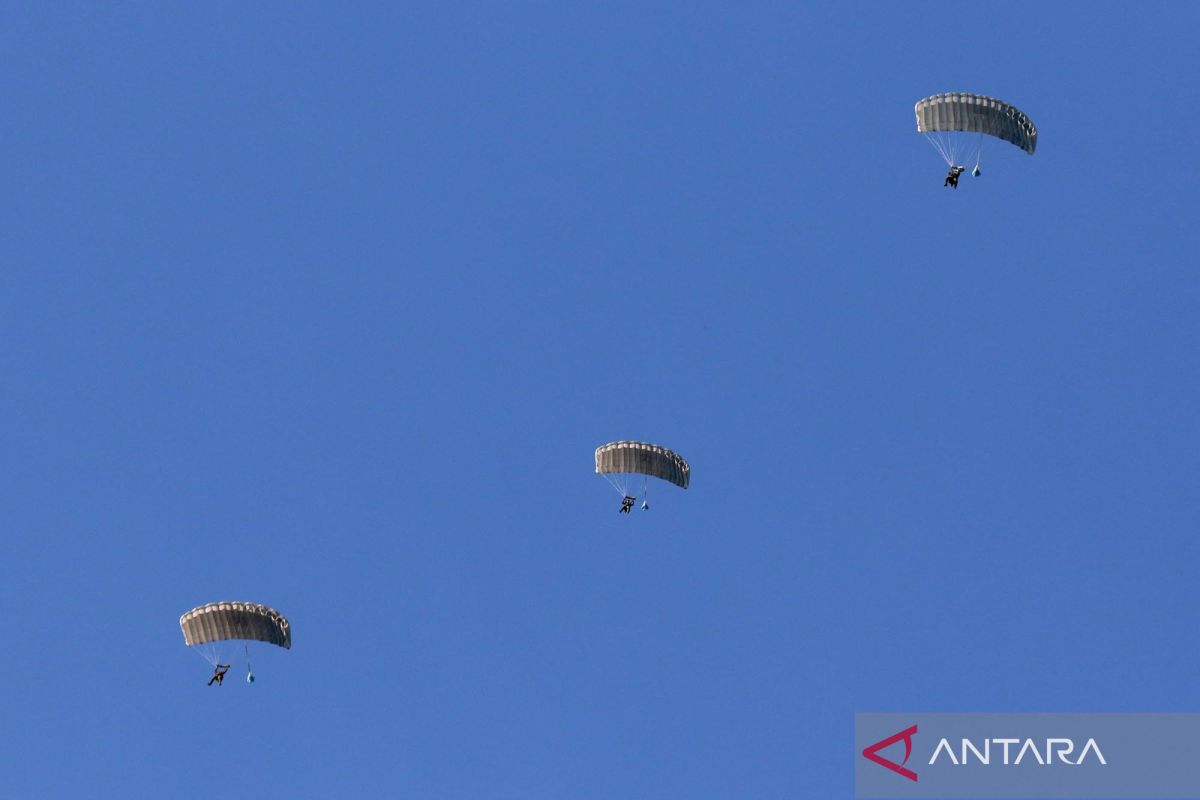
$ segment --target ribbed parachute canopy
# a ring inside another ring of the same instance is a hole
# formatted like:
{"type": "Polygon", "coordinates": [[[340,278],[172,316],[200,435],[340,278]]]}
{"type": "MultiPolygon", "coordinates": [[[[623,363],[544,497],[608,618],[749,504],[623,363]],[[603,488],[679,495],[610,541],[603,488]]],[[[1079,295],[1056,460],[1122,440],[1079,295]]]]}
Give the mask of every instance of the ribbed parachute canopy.
{"type": "Polygon", "coordinates": [[[944,132],[979,133],[995,137],[1013,144],[1031,155],[1035,152],[1037,144],[1037,128],[1027,116],[1014,106],[992,97],[960,92],[949,92],[930,96],[916,102],[915,111],[918,131],[925,134],[944,132]]]}
{"type": "Polygon", "coordinates": [[[633,441],[618,441],[601,446],[595,450],[595,472],[604,475],[618,473],[636,473],[665,480],[684,489],[688,488],[690,477],[690,467],[687,461],[676,453],[664,447],[649,443],[633,441]]]}
{"type": "Polygon", "coordinates": [[[180,626],[188,646],[231,640],[259,641],[290,649],[291,643],[291,633],[289,621],[276,610],[261,604],[233,601],[222,601],[197,607],[181,616],[180,626]]]}

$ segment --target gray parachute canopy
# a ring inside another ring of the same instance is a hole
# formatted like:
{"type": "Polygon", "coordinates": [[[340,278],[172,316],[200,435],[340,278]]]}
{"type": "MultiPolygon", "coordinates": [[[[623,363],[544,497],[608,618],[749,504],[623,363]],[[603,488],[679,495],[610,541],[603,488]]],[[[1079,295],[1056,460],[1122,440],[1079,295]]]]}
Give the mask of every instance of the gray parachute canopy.
{"type": "Polygon", "coordinates": [[[601,446],[595,450],[595,471],[599,474],[624,473],[636,473],[646,475],[668,481],[684,489],[688,488],[690,476],[690,467],[687,461],[673,451],[657,445],[633,441],[618,441],[601,446]]]}
{"type": "Polygon", "coordinates": [[[926,134],[940,132],[973,132],[985,134],[1010,142],[1031,155],[1035,152],[1037,141],[1037,128],[1025,114],[1015,107],[992,97],[966,93],[950,92],[931,96],[916,102],[915,109],[918,131],[926,134]]]}
{"type": "Polygon", "coordinates": [[[181,616],[180,625],[186,644],[190,646],[228,640],[243,640],[260,641],[290,649],[291,643],[290,625],[287,619],[277,611],[264,605],[246,602],[222,601],[198,607],[181,616]]]}

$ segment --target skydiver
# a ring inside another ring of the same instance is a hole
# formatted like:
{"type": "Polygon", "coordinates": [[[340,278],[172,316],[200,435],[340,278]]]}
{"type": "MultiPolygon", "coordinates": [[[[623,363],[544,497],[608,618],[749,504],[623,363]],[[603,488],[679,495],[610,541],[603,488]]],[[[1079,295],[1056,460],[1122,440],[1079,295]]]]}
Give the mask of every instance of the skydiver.
{"type": "Polygon", "coordinates": [[[622,506],[619,513],[630,513],[632,508],[636,501],[636,497],[626,496],[623,497],[622,506]]]}
{"type": "Polygon", "coordinates": [[[226,673],[230,668],[231,665],[217,664],[214,669],[214,673],[207,685],[211,686],[215,680],[219,686],[223,684],[223,679],[226,673]]]}
{"type": "Polygon", "coordinates": [[[943,185],[946,186],[950,186],[957,190],[959,176],[965,171],[965,167],[956,165],[951,167],[943,185]]]}

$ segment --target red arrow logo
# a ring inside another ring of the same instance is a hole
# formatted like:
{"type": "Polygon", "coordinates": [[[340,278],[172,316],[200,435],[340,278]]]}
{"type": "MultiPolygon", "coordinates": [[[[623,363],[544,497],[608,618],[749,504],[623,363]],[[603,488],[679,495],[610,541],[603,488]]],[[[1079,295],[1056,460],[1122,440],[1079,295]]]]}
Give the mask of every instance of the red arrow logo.
{"type": "Polygon", "coordinates": [[[904,767],[912,751],[912,736],[918,732],[918,725],[914,725],[909,728],[873,744],[863,750],[862,755],[866,758],[915,782],[919,781],[917,773],[904,767]],[[892,745],[901,740],[905,742],[905,754],[902,762],[897,764],[879,755],[878,751],[892,745]]]}

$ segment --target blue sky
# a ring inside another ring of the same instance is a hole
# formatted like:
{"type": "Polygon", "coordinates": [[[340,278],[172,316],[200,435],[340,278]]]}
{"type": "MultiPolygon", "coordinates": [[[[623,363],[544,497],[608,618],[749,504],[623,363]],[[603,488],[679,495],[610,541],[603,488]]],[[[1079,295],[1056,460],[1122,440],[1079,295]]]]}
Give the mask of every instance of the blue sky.
{"type": "Polygon", "coordinates": [[[644,4],[299,4],[251,9],[237,3],[67,4],[5,8],[1,25],[4,165],[0,279],[3,526],[0,603],[6,641],[0,779],[12,797],[730,798],[847,796],[852,790],[852,713],[867,710],[1196,710],[1197,477],[1199,473],[1195,153],[1198,9],[1194,4],[644,4]],[[983,176],[943,190],[944,164],[914,130],[913,102],[949,89],[987,93],[1020,105],[1041,131],[1036,156],[990,144],[983,176]],[[208,668],[182,645],[177,616],[218,598],[275,605],[293,622],[294,649],[262,654],[256,684],[206,688],[208,668]],[[651,512],[618,517],[616,494],[591,470],[594,447],[624,437],[663,443],[691,460],[691,489],[658,488],[651,512]]]}

